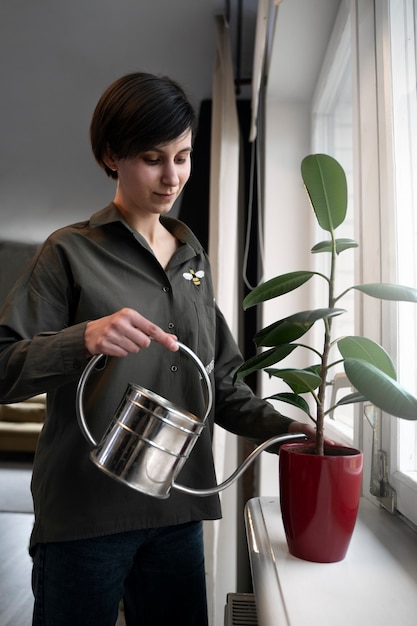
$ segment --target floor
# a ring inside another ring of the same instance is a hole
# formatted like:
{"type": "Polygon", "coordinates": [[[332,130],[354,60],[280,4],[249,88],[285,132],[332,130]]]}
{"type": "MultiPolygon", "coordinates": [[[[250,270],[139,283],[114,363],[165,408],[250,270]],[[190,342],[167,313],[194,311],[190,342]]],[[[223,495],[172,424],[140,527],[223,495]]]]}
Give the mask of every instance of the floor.
{"type": "Polygon", "coordinates": [[[33,599],[31,591],[31,560],[28,553],[28,542],[33,523],[33,515],[24,513],[0,513],[0,543],[2,557],[0,561],[0,625],[5,626],[27,626],[31,624],[33,605],[33,599]]]}
{"type": "MultiPolygon", "coordinates": [[[[31,572],[32,566],[30,557],[28,553],[28,545],[34,517],[32,513],[2,511],[1,509],[14,507],[9,505],[5,508],[3,500],[0,505],[0,626],[30,626],[32,622],[33,600],[31,589],[31,572]]],[[[25,455],[9,456],[0,455],[0,476],[6,472],[9,483],[7,489],[13,490],[13,478],[10,478],[10,470],[15,468],[20,491],[22,488],[20,470],[30,468],[31,460],[25,455]]],[[[125,626],[125,622],[121,614],[115,626],[125,626]]],[[[29,481],[26,488],[29,489],[29,481]]]]}
{"type": "Polygon", "coordinates": [[[7,487],[10,497],[4,491],[2,481],[2,500],[0,504],[0,551],[1,555],[0,564],[0,626],[29,626],[32,620],[33,600],[31,589],[31,573],[32,565],[28,550],[29,539],[33,524],[33,515],[30,511],[29,484],[29,471],[31,467],[32,459],[31,455],[11,455],[3,453],[0,456],[0,473],[2,477],[7,476],[7,487]],[[12,470],[16,470],[16,479],[14,482],[12,470]],[[26,483],[22,478],[22,474],[26,474],[26,483]],[[29,512],[15,512],[25,510],[29,512]]]}

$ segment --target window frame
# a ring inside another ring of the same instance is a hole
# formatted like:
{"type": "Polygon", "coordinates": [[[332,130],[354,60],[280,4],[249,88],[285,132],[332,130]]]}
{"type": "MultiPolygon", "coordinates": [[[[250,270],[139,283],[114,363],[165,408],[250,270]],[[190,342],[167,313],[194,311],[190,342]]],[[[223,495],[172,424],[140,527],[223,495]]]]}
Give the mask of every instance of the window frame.
{"type": "MultiPolygon", "coordinates": [[[[338,158],[334,152],[331,122],[326,117],[326,111],[331,111],[350,46],[352,62],[353,158],[354,165],[353,176],[355,236],[361,246],[356,257],[355,282],[398,282],[397,245],[395,208],[396,202],[395,166],[394,113],[392,92],[393,80],[391,68],[390,11],[405,11],[410,2],[417,6],[417,0],[348,0],[342,2],[317,86],[312,108],[312,151],[325,151],[338,158]],[[351,29],[351,39],[347,38],[348,24],[351,29]]],[[[364,450],[364,495],[374,500],[370,491],[374,445],[385,451],[388,457],[389,481],[396,491],[396,509],[417,526],[417,482],[399,469],[399,430],[401,421],[385,414],[379,417],[374,428],[364,419],[363,405],[355,405],[353,444],[364,450]]],[[[355,332],[366,335],[385,346],[398,366],[399,361],[398,336],[398,304],[358,296],[355,302],[355,332]]],[[[326,433],[349,444],[349,435],[339,428],[336,420],[331,426],[326,426],[326,433]]]]}
{"type": "MultiPolygon", "coordinates": [[[[417,0],[386,0],[382,5],[376,4],[376,25],[388,35],[384,37],[388,53],[381,58],[389,89],[386,95],[386,107],[388,112],[386,134],[391,134],[392,140],[391,153],[392,165],[387,173],[392,179],[391,212],[397,213],[402,205],[398,193],[403,186],[403,181],[396,182],[395,172],[399,149],[396,150],[395,136],[398,131],[396,125],[397,112],[392,94],[399,80],[399,73],[391,70],[393,55],[401,54],[415,78],[417,62],[415,29],[417,4],[417,0]],[[414,27],[404,39],[404,47],[400,51],[391,38],[392,28],[391,20],[392,16],[401,21],[400,28],[409,27],[414,10],[414,27]],[[413,68],[406,56],[410,54],[408,41],[414,37],[413,56],[413,68]]],[[[404,452],[400,450],[401,438],[401,431],[407,430],[416,442],[417,435],[417,423],[406,424],[400,420],[394,420],[384,415],[382,422],[382,431],[381,436],[382,444],[390,453],[389,480],[396,492],[396,506],[398,511],[417,526],[417,486],[415,460],[417,444],[414,448],[414,470],[409,472],[401,469],[404,452]]],[[[401,318],[401,313],[398,306],[391,305],[388,309],[383,327],[383,338],[386,343],[390,343],[395,354],[400,377],[407,387],[412,381],[406,379],[402,370],[401,345],[398,338],[398,331],[401,318]]],[[[396,282],[411,284],[409,280],[405,281],[401,279],[401,263],[397,261],[397,241],[401,238],[393,215],[392,220],[394,227],[390,233],[395,233],[394,242],[390,241],[393,234],[385,236],[390,245],[390,256],[394,257],[388,267],[386,258],[383,266],[383,275],[396,282]]],[[[416,122],[415,108],[417,103],[414,101],[414,118],[408,117],[407,124],[416,122]]],[[[414,163],[416,162],[415,152],[417,148],[413,145],[414,163]]],[[[411,181],[412,173],[410,167],[409,177],[411,181]]],[[[399,166],[398,171],[407,169],[399,166]]],[[[417,215],[413,218],[417,222],[417,215]]],[[[410,389],[416,393],[417,389],[410,389]]]]}
{"type": "MultiPolygon", "coordinates": [[[[324,152],[336,158],[344,168],[348,179],[349,199],[348,217],[352,212],[352,198],[353,182],[352,177],[353,155],[353,128],[351,128],[352,139],[346,143],[339,138],[343,133],[337,114],[335,119],[335,111],[346,87],[345,80],[352,82],[351,55],[351,11],[350,2],[343,1],[340,6],[331,37],[329,41],[314,95],[312,107],[312,153],[324,152]]],[[[328,436],[346,445],[358,445],[356,418],[353,405],[339,409],[326,418],[325,428],[328,436]],[[340,411],[348,412],[346,423],[340,411]]],[[[342,369],[332,372],[332,393],[328,393],[329,400],[328,405],[334,406],[335,400],[350,392],[350,384],[342,369]]],[[[335,333],[340,336],[346,333],[353,334],[354,316],[352,306],[345,303],[348,312],[340,318],[333,321],[335,333]],[[336,326],[340,326],[344,332],[338,333],[336,326]]],[[[324,255],[315,255],[315,270],[327,273],[328,256],[324,255]]],[[[322,306],[326,298],[326,289],[324,285],[315,290],[313,295],[316,299],[315,308],[322,306]]],[[[354,264],[351,251],[339,258],[339,264],[354,264]]],[[[323,237],[323,231],[316,225],[317,240],[323,237]]],[[[349,279],[349,283],[341,287],[340,292],[354,282],[349,279]]],[[[353,238],[355,234],[344,231],[344,235],[353,238]]],[[[316,331],[317,335],[322,331],[320,326],[316,331]]],[[[353,302],[354,296],[352,291],[351,299],[353,302]]]]}
{"type": "MultiPolygon", "coordinates": [[[[395,207],[396,203],[395,182],[394,117],[392,91],[390,23],[390,10],[396,0],[354,0],[355,41],[354,45],[356,80],[357,148],[355,152],[357,165],[356,178],[358,182],[356,208],[359,212],[358,219],[361,248],[360,282],[398,282],[398,275],[395,207]]],[[[417,525],[417,483],[398,470],[399,441],[398,434],[400,421],[382,413],[377,439],[381,449],[387,453],[389,473],[388,480],[396,492],[395,509],[402,515],[417,525]]],[[[359,331],[382,343],[389,352],[398,368],[398,304],[374,301],[365,297],[358,306],[359,331]]],[[[365,453],[364,490],[369,497],[368,487],[370,483],[373,433],[366,423],[362,421],[362,447],[365,453]]],[[[412,0],[400,0],[403,7],[412,0]]]]}

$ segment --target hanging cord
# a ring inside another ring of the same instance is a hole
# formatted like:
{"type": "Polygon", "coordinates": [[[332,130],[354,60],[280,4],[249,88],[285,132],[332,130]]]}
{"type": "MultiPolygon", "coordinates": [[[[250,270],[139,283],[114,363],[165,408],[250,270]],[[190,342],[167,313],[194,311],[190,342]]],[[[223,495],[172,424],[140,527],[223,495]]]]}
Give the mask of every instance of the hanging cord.
{"type": "Polygon", "coordinates": [[[251,285],[247,274],[250,243],[251,235],[251,228],[253,216],[253,200],[255,176],[255,162],[256,164],[257,196],[258,208],[258,234],[259,252],[261,275],[259,283],[263,281],[264,251],[262,208],[262,200],[260,188],[260,162],[258,152],[258,141],[256,138],[252,143],[249,187],[248,212],[243,263],[243,280],[245,284],[250,290],[254,289],[256,285],[251,285]]]}

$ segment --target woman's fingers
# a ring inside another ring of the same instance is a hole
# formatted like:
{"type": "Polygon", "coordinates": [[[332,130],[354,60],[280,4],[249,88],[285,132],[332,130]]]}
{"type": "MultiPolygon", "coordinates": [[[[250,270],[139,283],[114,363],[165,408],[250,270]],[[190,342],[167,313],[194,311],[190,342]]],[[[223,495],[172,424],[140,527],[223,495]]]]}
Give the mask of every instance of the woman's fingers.
{"type": "Polygon", "coordinates": [[[125,308],[113,314],[87,323],[84,338],[86,351],[90,354],[104,354],[121,357],[131,353],[136,353],[141,349],[149,347],[151,340],[154,340],[172,351],[176,351],[178,347],[175,336],[164,331],[158,326],[148,320],[133,309],[125,308]]]}

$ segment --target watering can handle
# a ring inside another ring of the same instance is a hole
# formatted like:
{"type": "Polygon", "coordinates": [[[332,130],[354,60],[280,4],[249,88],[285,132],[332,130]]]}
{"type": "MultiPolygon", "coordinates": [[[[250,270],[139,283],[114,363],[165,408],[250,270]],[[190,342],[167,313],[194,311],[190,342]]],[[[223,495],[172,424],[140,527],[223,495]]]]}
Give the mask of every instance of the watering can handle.
{"type": "MultiPolygon", "coordinates": [[[[80,428],[88,442],[95,446],[100,444],[95,440],[88,427],[84,412],[83,401],[85,386],[89,377],[99,361],[105,355],[99,354],[92,357],[85,368],[79,380],[76,395],[76,408],[77,418],[80,428]]],[[[199,370],[206,387],[206,402],[205,413],[202,421],[204,422],[209,414],[212,406],[212,401],[213,397],[212,392],[211,382],[204,365],[197,355],[188,347],[179,341],[177,341],[180,350],[186,353],[194,362],[199,370]]]]}
{"type": "Polygon", "coordinates": [[[211,488],[203,489],[195,489],[178,484],[175,482],[172,483],[172,488],[184,493],[197,496],[207,496],[214,495],[225,489],[238,479],[249,466],[258,456],[262,452],[272,445],[278,443],[282,444],[283,443],[303,440],[305,441],[309,439],[302,433],[293,433],[291,434],[277,435],[267,440],[254,449],[250,455],[245,460],[235,471],[233,474],[222,483],[211,488]]]}

